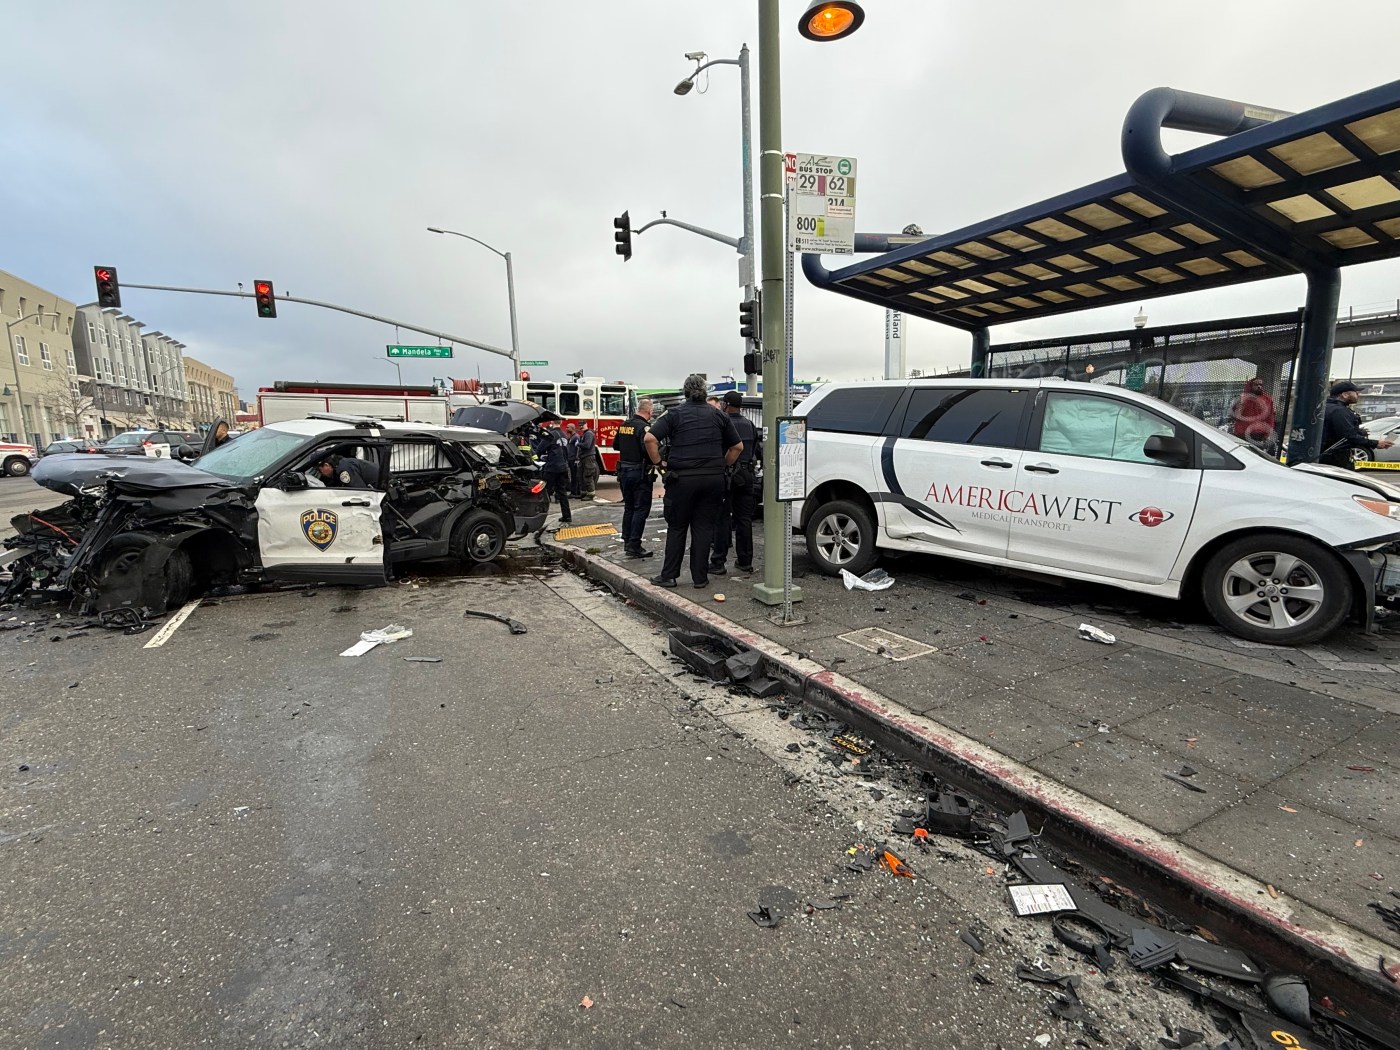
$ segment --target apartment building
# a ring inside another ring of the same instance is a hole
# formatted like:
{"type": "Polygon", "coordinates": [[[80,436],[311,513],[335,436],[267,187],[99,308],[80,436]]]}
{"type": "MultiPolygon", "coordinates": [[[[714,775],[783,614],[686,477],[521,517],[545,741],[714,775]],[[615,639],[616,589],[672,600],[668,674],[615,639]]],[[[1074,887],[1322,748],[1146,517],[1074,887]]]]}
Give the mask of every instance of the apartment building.
{"type": "Polygon", "coordinates": [[[100,435],[106,437],[132,428],[183,425],[188,417],[187,404],[188,391],[183,368],[183,344],[160,332],[144,332],[144,323],[118,310],[90,304],[78,308],[73,343],[79,371],[90,379],[83,385],[100,419],[100,435]]]}
{"type": "Polygon", "coordinates": [[[190,417],[195,427],[205,426],[220,418],[233,425],[238,414],[239,400],[232,376],[186,355],[184,359],[186,380],[188,384],[190,417]]]}
{"type": "Polygon", "coordinates": [[[0,356],[0,433],[6,441],[24,441],[41,447],[62,437],[85,435],[92,418],[85,415],[81,379],[73,349],[72,338],[76,308],[75,304],[5,271],[0,271],[0,323],[4,324],[8,352],[0,356]]]}

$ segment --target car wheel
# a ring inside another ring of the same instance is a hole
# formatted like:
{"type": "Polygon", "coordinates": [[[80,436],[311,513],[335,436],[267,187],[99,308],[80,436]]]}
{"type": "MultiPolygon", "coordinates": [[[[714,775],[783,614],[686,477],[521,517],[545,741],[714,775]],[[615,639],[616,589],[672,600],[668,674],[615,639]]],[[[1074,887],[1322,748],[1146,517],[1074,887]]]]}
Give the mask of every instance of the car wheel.
{"type": "Polygon", "coordinates": [[[1225,629],[1248,640],[1283,645],[1309,644],[1327,635],[1343,621],[1351,605],[1352,585],[1344,566],[1332,552],[1314,541],[1278,533],[1263,533],[1230,542],[1208,561],[1202,575],[1202,597],[1211,615],[1225,629]]]}
{"type": "Polygon", "coordinates": [[[29,461],[25,458],[21,456],[16,456],[8,459],[4,462],[4,473],[9,476],[14,477],[22,477],[28,475],[31,469],[29,461]]]}
{"type": "MultiPolygon", "coordinates": [[[[132,572],[153,542],[145,536],[128,534],[115,536],[108,544],[94,578],[99,591],[113,578],[132,572]]],[[[193,573],[191,560],[183,549],[173,550],[165,563],[164,592],[159,603],[166,610],[174,609],[186,602],[192,589],[193,573]]]]}
{"type": "Polygon", "coordinates": [[[805,533],[809,555],[821,571],[835,577],[844,569],[859,576],[873,566],[877,558],[874,523],[868,511],[854,502],[837,500],[822,505],[809,519],[805,533]]]}
{"type": "Polygon", "coordinates": [[[490,511],[478,510],[470,513],[457,524],[453,534],[452,548],[455,555],[465,561],[475,564],[480,564],[494,561],[503,552],[508,535],[508,529],[500,517],[490,511]]]}

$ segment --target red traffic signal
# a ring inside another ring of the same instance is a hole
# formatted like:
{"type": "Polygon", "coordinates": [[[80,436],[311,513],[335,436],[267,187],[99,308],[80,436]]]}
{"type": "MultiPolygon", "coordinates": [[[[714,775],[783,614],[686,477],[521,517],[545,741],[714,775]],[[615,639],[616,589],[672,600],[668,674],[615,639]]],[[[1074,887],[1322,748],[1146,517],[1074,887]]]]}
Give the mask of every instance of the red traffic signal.
{"type": "Polygon", "coordinates": [[[120,288],[115,268],[108,266],[94,266],[94,273],[97,290],[97,300],[99,305],[104,308],[121,308],[120,288]]]}
{"type": "Polygon", "coordinates": [[[520,371],[520,381],[530,381],[530,373],[527,371],[520,371]]]}
{"type": "Polygon", "coordinates": [[[277,317],[275,294],[272,282],[265,280],[254,280],[255,299],[258,316],[264,318],[273,318],[277,317]]]}

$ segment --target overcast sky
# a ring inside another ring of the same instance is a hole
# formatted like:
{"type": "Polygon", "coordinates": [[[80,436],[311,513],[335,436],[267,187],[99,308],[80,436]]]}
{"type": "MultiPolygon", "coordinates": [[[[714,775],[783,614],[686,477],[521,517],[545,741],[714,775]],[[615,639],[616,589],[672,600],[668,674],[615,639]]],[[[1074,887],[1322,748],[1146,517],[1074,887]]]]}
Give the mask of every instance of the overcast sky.
{"type": "MultiPolygon", "coordinates": [[[[0,92],[7,101],[7,160],[0,175],[5,231],[0,267],[82,303],[93,299],[91,265],[114,264],[124,282],[228,288],[269,277],[282,292],[339,303],[505,348],[509,330],[504,263],[472,242],[425,233],[430,224],[464,231],[514,255],[522,357],[549,360],[553,378],[577,369],[647,385],[678,385],[685,373],[740,371],[738,256],[724,245],[664,226],[636,238],[630,263],[614,255],[611,218],[630,208],[634,227],[668,209],[670,216],[737,236],[741,230],[738,73],[728,66],[712,70],[707,91],[677,98],[671,88],[692,69],[687,50],[734,58],[745,41],[754,52],[755,140],[758,130],[756,1],[615,0],[587,5],[561,0],[296,0],[239,2],[44,0],[8,17],[0,92]]],[[[1135,97],[1161,84],[1298,112],[1394,79],[1400,10],[1395,0],[1171,0],[1010,0],[972,4],[927,0],[865,0],[866,24],[846,42],[810,44],[794,31],[805,0],[782,0],[784,148],[853,157],[859,162],[859,230],[950,230],[1122,171],[1118,129],[1135,97]]],[[[383,346],[432,339],[310,307],[283,303],[278,320],[257,319],[252,301],[126,290],[126,311],[188,344],[192,355],[233,374],[244,397],[277,379],[394,380],[383,346]]],[[[883,366],[883,310],[812,288],[798,271],[796,295],[797,377],[876,377],[883,366]]],[[[1304,299],[1301,277],[1145,303],[1152,325],[1296,308],[1304,299]]],[[[994,342],[1129,327],[1135,308],[1117,308],[992,329],[994,342]]],[[[968,362],[969,336],[917,320],[908,329],[909,366],[935,370],[968,362]]],[[[1347,269],[1341,307],[1374,308],[1400,299],[1400,262],[1347,269]]],[[[507,359],[459,347],[454,361],[405,364],[406,382],[445,375],[506,379],[507,359]]],[[[1359,351],[1356,374],[1400,373],[1400,346],[1359,351]]],[[[1174,152],[1205,141],[1182,133],[1167,140],[1174,152]]],[[[1348,351],[1339,351],[1332,370],[1346,373],[1348,351]]]]}

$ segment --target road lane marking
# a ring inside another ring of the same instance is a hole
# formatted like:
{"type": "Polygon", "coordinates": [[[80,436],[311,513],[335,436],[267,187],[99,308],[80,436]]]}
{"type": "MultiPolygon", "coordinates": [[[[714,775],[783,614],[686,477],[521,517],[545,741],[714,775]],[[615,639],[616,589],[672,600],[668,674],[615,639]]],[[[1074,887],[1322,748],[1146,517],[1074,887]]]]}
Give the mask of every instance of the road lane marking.
{"type": "Polygon", "coordinates": [[[186,603],[166,622],[143,648],[148,649],[162,647],[189,616],[202,602],[202,597],[186,603]]]}

